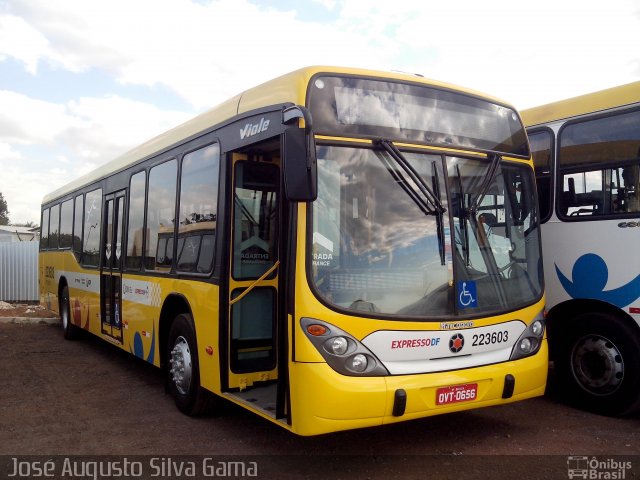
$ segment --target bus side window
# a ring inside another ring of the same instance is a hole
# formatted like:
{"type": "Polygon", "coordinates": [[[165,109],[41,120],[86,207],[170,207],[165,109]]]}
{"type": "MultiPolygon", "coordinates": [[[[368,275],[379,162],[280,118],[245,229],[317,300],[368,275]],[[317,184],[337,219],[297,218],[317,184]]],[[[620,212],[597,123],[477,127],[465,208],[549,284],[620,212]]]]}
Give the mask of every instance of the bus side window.
{"type": "Polygon", "coordinates": [[[83,247],[82,264],[88,266],[99,266],[99,246],[101,230],[102,198],[102,189],[98,189],[86,194],[84,223],[83,234],[83,247]]]}
{"type": "Polygon", "coordinates": [[[146,172],[142,171],[132,175],[131,180],[130,179],[128,225],[127,230],[127,244],[125,264],[126,268],[132,270],[138,270],[142,267],[143,249],[144,208],[146,185],[146,172]]]}
{"type": "Polygon", "coordinates": [[[180,197],[178,223],[178,237],[177,270],[186,272],[208,273],[212,270],[213,264],[217,216],[218,186],[220,158],[219,144],[212,144],[186,154],[182,161],[180,197]]]}
{"type": "Polygon", "coordinates": [[[67,249],[72,247],[72,243],[73,213],[73,200],[69,199],[61,204],[60,219],[59,247],[67,249]]]}
{"type": "Polygon", "coordinates": [[[83,195],[78,195],[75,199],[74,221],[73,230],[72,248],[75,256],[78,261],[80,261],[82,252],[82,231],[83,225],[84,203],[84,199],[83,195]]]}
{"type": "Polygon", "coordinates": [[[172,237],[175,225],[175,209],[176,189],[177,161],[174,159],[156,166],[150,170],[146,222],[145,269],[150,270],[168,271],[171,265],[166,263],[165,254],[160,255],[165,261],[161,264],[156,264],[156,258],[158,251],[159,240],[167,235],[172,237]]]}
{"type": "Polygon", "coordinates": [[[42,214],[40,246],[40,250],[44,250],[48,249],[49,235],[49,209],[45,209],[42,214]]]}
{"type": "Polygon", "coordinates": [[[561,175],[563,190],[560,199],[560,214],[571,217],[617,215],[640,212],[638,169],[640,158],[640,111],[632,110],[569,123],[560,130],[559,168],[561,175]]]}

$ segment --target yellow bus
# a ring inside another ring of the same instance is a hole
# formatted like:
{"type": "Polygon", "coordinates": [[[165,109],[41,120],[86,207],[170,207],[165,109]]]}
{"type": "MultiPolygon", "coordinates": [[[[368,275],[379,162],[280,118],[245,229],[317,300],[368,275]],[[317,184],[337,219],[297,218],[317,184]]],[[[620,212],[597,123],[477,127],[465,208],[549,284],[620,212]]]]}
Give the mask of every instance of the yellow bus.
{"type": "Polygon", "coordinates": [[[188,415],[202,414],[225,398],[297,434],[308,435],[378,425],[521,400],[543,394],[548,370],[537,202],[528,142],[520,117],[509,105],[484,95],[411,75],[331,67],[306,67],[246,91],[43,198],[40,267],[41,301],[60,312],[66,339],[84,329],[164,370],[177,407],[188,415]]]}
{"type": "Polygon", "coordinates": [[[619,415],[635,412],[640,406],[640,227],[640,81],[533,108],[522,112],[523,119],[528,128],[539,194],[544,265],[547,293],[549,346],[563,395],[570,403],[602,414],[619,415]]]}

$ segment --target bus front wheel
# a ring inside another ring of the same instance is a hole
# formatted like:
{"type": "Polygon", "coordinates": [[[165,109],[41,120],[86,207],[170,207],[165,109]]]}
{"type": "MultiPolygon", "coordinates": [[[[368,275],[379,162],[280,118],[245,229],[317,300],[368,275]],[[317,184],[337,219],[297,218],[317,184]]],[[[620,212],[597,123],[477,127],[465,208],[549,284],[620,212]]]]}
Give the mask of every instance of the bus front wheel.
{"type": "Polygon", "coordinates": [[[175,318],[170,327],[166,360],[169,389],[179,410],[190,416],[197,416],[205,413],[211,408],[211,395],[200,386],[200,377],[196,336],[192,318],[189,314],[180,314],[175,318]]]}
{"type": "Polygon", "coordinates": [[[636,330],[630,325],[613,315],[602,313],[589,313],[577,316],[557,342],[558,349],[555,356],[555,361],[561,392],[568,403],[593,412],[605,415],[618,416],[631,413],[640,407],[640,339],[636,330]]]}

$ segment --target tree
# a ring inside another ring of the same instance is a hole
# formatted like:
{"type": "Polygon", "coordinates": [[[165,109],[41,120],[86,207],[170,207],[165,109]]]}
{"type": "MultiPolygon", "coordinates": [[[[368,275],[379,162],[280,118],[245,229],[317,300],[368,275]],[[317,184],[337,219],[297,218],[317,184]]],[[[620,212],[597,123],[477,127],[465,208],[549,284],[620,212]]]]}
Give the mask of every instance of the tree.
{"type": "Polygon", "coordinates": [[[0,191],[0,225],[8,225],[9,223],[9,213],[7,205],[7,203],[4,198],[2,193],[0,191]]]}

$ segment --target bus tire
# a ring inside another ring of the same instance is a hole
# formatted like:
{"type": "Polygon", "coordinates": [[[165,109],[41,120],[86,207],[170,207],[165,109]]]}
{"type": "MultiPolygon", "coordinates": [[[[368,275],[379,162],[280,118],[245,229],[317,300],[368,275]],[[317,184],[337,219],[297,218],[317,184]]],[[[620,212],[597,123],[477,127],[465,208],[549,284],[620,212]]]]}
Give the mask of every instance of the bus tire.
{"type": "Polygon", "coordinates": [[[560,338],[556,338],[555,366],[557,371],[559,392],[567,403],[595,413],[611,416],[622,416],[635,412],[640,406],[640,339],[637,331],[631,325],[612,314],[596,312],[579,315],[560,333],[560,338]]]}
{"type": "Polygon", "coordinates": [[[69,340],[74,340],[78,338],[79,334],[79,330],[77,326],[73,325],[71,318],[71,312],[69,292],[68,288],[66,285],[62,288],[59,305],[59,309],[63,332],[64,339],[69,340]]]}
{"type": "Polygon", "coordinates": [[[211,394],[200,386],[200,377],[198,355],[195,331],[191,314],[179,314],[173,321],[169,331],[166,362],[169,388],[178,409],[183,413],[190,416],[196,416],[204,414],[210,410],[212,402],[211,394]]]}

